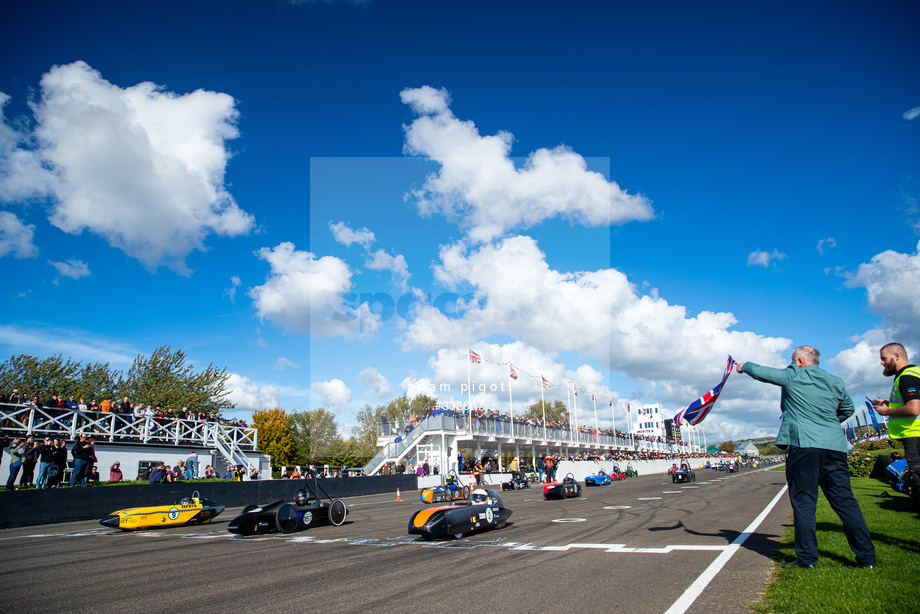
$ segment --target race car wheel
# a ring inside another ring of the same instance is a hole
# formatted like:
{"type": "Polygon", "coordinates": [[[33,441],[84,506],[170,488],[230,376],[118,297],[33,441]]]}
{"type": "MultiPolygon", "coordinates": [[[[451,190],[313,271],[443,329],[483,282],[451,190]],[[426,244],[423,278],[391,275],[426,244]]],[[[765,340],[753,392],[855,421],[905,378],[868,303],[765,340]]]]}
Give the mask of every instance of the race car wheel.
{"type": "Polygon", "coordinates": [[[297,513],[293,506],[289,504],[285,504],[280,508],[276,514],[276,525],[278,530],[284,533],[291,533],[295,531],[299,521],[297,513]]]}
{"type": "Polygon", "coordinates": [[[340,526],[345,520],[347,513],[346,505],[340,500],[334,500],[331,505],[329,511],[329,518],[331,523],[335,526],[340,526]]]}
{"type": "Polygon", "coordinates": [[[463,498],[465,499],[469,499],[471,495],[471,492],[469,486],[464,486],[463,489],[463,498]]]}

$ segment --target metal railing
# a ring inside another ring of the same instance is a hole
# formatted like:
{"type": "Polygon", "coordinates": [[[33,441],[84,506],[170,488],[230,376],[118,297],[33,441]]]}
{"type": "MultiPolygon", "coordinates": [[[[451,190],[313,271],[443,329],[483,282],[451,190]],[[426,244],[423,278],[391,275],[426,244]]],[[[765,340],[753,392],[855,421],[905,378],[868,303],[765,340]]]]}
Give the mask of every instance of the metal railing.
{"type": "Polygon", "coordinates": [[[385,462],[398,460],[429,431],[444,431],[454,434],[504,438],[544,443],[554,446],[579,444],[610,450],[626,448],[643,452],[683,453],[688,451],[688,445],[654,441],[638,438],[623,437],[618,435],[613,436],[582,429],[577,430],[542,426],[494,419],[471,418],[443,413],[430,415],[414,424],[393,422],[377,424],[378,437],[397,437],[399,441],[389,442],[383,446],[365,467],[367,474],[372,476],[385,462]]]}
{"type": "Polygon", "coordinates": [[[0,433],[10,436],[62,437],[73,441],[81,434],[111,442],[127,442],[164,445],[195,445],[218,450],[225,458],[233,463],[252,467],[244,451],[257,451],[257,428],[227,425],[217,422],[170,418],[138,417],[128,414],[84,411],[59,408],[40,408],[30,405],[0,404],[0,433]]]}

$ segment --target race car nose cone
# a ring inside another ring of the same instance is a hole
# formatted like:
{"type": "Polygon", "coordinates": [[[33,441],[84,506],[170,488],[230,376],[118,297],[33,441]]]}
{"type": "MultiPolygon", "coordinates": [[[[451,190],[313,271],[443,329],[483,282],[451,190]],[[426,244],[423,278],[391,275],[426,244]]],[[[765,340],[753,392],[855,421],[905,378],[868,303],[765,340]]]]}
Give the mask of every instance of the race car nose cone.
{"type": "Polygon", "coordinates": [[[109,515],[100,520],[100,524],[112,528],[119,528],[119,517],[116,515],[109,515]]]}

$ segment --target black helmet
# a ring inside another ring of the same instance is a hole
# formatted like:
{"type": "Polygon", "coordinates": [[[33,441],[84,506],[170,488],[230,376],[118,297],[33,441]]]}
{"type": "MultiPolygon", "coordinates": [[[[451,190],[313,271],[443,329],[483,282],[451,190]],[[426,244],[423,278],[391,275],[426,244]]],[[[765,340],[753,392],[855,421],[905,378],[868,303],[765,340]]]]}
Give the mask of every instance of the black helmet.
{"type": "Polygon", "coordinates": [[[309,500],[309,494],[307,490],[303,489],[300,489],[295,492],[294,496],[294,500],[297,505],[306,505],[309,500]]]}

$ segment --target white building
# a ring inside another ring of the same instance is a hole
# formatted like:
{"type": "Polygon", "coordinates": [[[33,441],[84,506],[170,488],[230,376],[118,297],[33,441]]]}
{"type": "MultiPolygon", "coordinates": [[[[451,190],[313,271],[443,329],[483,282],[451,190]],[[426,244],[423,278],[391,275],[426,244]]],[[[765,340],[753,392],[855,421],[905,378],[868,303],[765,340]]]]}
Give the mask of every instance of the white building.
{"type": "Polygon", "coordinates": [[[652,437],[658,437],[665,438],[665,433],[664,422],[665,418],[662,407],[660,403],[645,404],[637,409],[634,416],[631,416],[631,425],[630,432],[635,435],[642,435],[652,437]]]}

